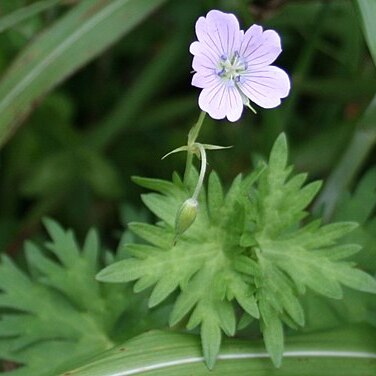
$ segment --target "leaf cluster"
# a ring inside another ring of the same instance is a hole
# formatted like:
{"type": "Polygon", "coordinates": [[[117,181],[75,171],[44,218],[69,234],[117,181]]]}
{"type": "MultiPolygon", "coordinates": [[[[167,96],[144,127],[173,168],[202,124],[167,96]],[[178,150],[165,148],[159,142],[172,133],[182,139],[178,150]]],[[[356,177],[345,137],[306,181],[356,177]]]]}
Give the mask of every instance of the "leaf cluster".
{"type": "Polygon", "coordinates": [[[207,192],[202,192],[199,198],[200,209],[195,223],[174,243],[174,223],[178,208],[189,195],[190,187],[196,177],[192,175],[192,182],[185,187],[176,174],[171,182],[155,179],[135,178],[136,183],[155,192],[142,195],[143,202],[160,220],[154,225],[143,223],[130,223],[131,230],[146,242],[126,245],[129,257],[107,267],[96,276],[103,282],[125,282],[136,281],[133,291],[138,292],[153,287],[149,299],[149,307],[154,307],[176,291],[176,299],[170,315],[169,323],[172,327],[186,317],[188,330],[200,327],[203,351],[208,366],[212,369],[220,347],[222,331],[229,336],[236,334],[239,311],[245,316],[259,319],[266,347],[276,366],[280,365],[283,352],[283,323],[295,329],[304,325],[304,312],[298,296],[304,294],[307,288],[327,297],[337,299],[342,297],[342,284],[360,291],[376,293],[376,281],[370,276],[344,260],[361,249],[358,245],[337,243],[339,239],[356,227],[354,222],[343,222],[321,225],[320,221],[307,221],[307,208],[321,185],[316,182],[305,185],[306,174],[300,174],[290,177],[292,169],[287,163],[287,146],[285,135],[280,135],[273,148],[268,163],[262,164],[247,177],[237,176],[226,194],[216,173],[212,172],[209,178],[207,192]]]}
{"type": "MultiPolygon", "coordinates": [[[[355,243],[362,246],[362,251],[354,255],[351,259],[362,269],[373,275],[376,273],[376,219],[374,214],[376,206],[376,170],[373,168],[366,172],[352,192],[346,192],[342,194],[332,216],[332,220],[337,221],[355,220],[359,225],[355,230],[349,233],[342,238],[341,242],[348,243],[355,243]]],[[[369,294],[364,294],[349,289],[345,289],[344,299],[339,301],[323,299],[321,297],[308,294],[305,298],[303,303],[308,312],[306,329],[311,330],[324,329],[336,326],[345,323],[364,322],[364,321],[376,326],[376,300],[374,296],[369,294]]]]}
{"type": "Polygon", "coordinates": [[[17,376],[41,376],[64,371],[73,365],[114,346],[117,341],[126,339],[130,335],[146,330],[143,320],[145,310],[141,295],[135,300],[125,286],[104,285],[95,281],[95,275],[104,264],[100,259],[100,247],[97,234],[94,230],[89,232],[81,250],[71,230],[66,231],[52,220],[45,220],[45,225],[51,239],[42,246],[27,242],[25,248],[25,252],[29,273],[24,273],[9,257],[3,256],[0,266],[0,306],[2,310],[0,324],[0,358],[23,365],[11,374],[17,376]],[[135,320],[133,330],[118,332],[123,328],[132,323],[135,320]],[[131,306],[133,315],[137,316],[137,322],[129,312],[131,306]]]}

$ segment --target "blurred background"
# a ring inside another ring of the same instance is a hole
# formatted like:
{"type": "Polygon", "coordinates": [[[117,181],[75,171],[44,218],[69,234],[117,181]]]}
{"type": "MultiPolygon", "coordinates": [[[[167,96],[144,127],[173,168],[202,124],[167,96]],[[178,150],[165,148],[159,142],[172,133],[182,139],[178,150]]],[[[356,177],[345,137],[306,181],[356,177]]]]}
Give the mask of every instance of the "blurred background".
{"type": "MultiPolygon", "coordinates": [[[[309,172],[311,178],[326,179],[340,162],[341,157],[358,132],[366,109],[376,92],[376,71],[362,31],[362,21],[356,1],[276,0],[144,0],[127,2],[63,0],[58,1],[0,0],[0,134],[2,145],[0,157],[0,250],[14,256],[18,254],[26,238],[38,237],[41,227],[41,217],[51,216],[66,226],[74,228],[80,238],[92,226],[97,227],[105,243],[110,246],[116,245],[123,225],[144,212],[139,196],[142,190],[130,181],[132,175],[169,178],[174,170],[183,173],[184,155],[179,153],[161,161],[163,155],[186,142],[187,133],[199,114],[197,102],[199,90],[190,85],[192,73],[189,45],[195,39],[194,25],[197,18],[213,8],[236,13],[244,30],[254,23],[277,30],[282,39],[283,52],[274,64],[286,70],[292,76],[292,92],[279,108],[272,110],[258,109],[257,116],[246,109],[241,120],[235,124],[207,119],[200,137],[202,142],[235,146],[231,149],[210,153],[209,163],[228,183],[237,173],[251,170],[253,161],[266,155],[277,135],[283,131],[287,133],[291,151],[291,159],[297,170],[309,172]]],[[[362,158],[344,182],[345,188],[352,187],[352,179],[362,174],[375,160],[370,152],[375,138],[371,129],[365,142],[361,141],[362,158]]]]}

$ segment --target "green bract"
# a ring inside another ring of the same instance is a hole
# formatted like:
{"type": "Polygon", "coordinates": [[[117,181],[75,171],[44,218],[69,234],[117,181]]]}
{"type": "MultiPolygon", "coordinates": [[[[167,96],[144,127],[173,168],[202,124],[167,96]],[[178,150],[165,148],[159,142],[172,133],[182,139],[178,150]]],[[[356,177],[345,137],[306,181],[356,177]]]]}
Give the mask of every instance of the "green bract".
{"type": "MultiPolygon", "coordinates": [[[[202,192],[199,198],[200,209],[192,226],[174,243],[174,223],[177,211],[181,204],[190,194],[176,175],[172,182],[136,177],[137,184],[159,192],[143,195],[143,202],[161,221],[154,225],[143,223],[130,223],[131,230],[142,239],[146,240],[148,244],[129,244],[125,247],[131,256],[107,267],[96,276],[98,280],[106,282],[123,282],[136,281],[134,289],[137,293],[154,285],[149,300],[149,306],[154,307],[175,291],[179,291],[170,316],[170,326],[189,316],[187,328],[192,329],[200,325],[203,351],[208,367],[212,369],[220,347],[222,331],[229,336],[235,335],[237,328],[238,310],[259,320],[266,347],[276,366],[280,365],[283,352],[283,324],[296,328],[304,325],[304,313],[298,298],[308,288],[328,297],[338,299],[342,296],[341,284],[363,291],[376,293],[376,281],[370,276],[343,259],[359,251],[360,246],[349,244],[337,244],[338,240],[356,227],[355,223],[345,222],[323,225],[318,221],[302,221],[308,214],[305,210],[316,194],[320,186],[317,182],[303,186],[307,175],[301,174],[290,177],[292,169],[287,164],[287,146],[285,136],[281,135],[274,145],[268,163],[260,166],[251,174],[245,177],[237,176],[225,195],[218,177],[213,171],[209,178],[207,192],[202,192]]],[[[193,175],[189,186],[195,185],[193,175]]]]}

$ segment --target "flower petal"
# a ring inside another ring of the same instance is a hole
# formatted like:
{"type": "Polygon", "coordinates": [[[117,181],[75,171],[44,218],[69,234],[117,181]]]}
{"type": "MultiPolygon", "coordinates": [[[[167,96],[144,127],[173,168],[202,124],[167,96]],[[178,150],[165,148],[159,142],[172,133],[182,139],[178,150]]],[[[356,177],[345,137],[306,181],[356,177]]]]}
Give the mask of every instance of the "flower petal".
{"type": "Polygon", "coordinates": [[[251,70],[242,76],[242,80],[237,84],[240,89],[251,101],[264,108],[273,108],[277,106],[281,103],[281,98],[285,98],[288,94],[290,89],[290,80],[286,72],[279,68],[274,66],[267,66],[256,70],[251,70]]]}
{"type": "MultiPolygon", "coordinates": [[[[202,45],[201,52],[206,51],[214,58],[217,59],[224,55],[227,56],[232,55],[234,51],[239,50],[242,35],[237,18],[232,14],[224,13],[217,10],[210,10],[206,17],[200,17],[196,23],[196,34],[199,41],[202,45]]],[[[197,55],[201,55],[198,52],[197,55]]]]}
{"type": "Polygon", "coordinates": [[[213,57],[212,53],[201,43],[196,41],[197,42],[193,42],[190,46],[190,51],[194,56],[192,64],[193,70],[197,71],[202,67],[204,67],[209,68],[214,70],[217,66],[218,62],[218,58],[217,57],[213,57]]]}
{"type": "Polygon", "coordinates": [[[202,55],[200,56],[194,56],[192,63],[192,68],[193,66],[194,71],[198,72],[199,71],[204,70],[204,71],[208,70],[212,72],[215,72],[216,70],[216,65],[211,62],[211,60],[206,57],[202,55]]]}
{"type": "Polygon", "coordinates": [[[233,85],[227,85],[221,81],[219,81],[214,85],[204,88],[201,92],[199,98],[199,105],[201,109],[209,114],[214,119],[222,119],[226,116],[230,122],[236,122],[240,117],[243,110],[243,103],[241,95],[238,89],[233,85]]]}
{"type": "Polygon", "coordinates": [[[197,72],[193,75],[191,84],[196,87],[201,88],[212,86],[220,79],[216,74],[211,72],[212,71],[207,70],[207,72],[203,71],[197,72]]]}
{"type": "Polygon", "coordinates": [[[261,67],[266,66],[274,62],[281,52],[282,50],[280,37],[275,31],[271,30],[263,31],[263,27],[256,25],[252,25],[246,32],[242,41],[239,54],[247,63],[249,67],[261,67]]]}
{"type": "Polygon", "coordinates": [[[227,111],[226,116],[229,121],[234,122],[235,122],[240,119],[244,106],[243,100],[239,91],[236,87],[229,87],[227,90],[227,111]]]}

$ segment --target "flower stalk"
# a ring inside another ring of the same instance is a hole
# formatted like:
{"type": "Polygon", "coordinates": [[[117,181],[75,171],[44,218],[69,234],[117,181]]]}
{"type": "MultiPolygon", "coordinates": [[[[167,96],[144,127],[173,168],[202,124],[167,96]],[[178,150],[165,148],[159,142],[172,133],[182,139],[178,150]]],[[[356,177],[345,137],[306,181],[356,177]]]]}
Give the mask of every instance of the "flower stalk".
{"type": "Polygon", "coordinates": [[[193,195],[182,204],[178,210],[176,217],[175,224],[175,234],[174,244],[176,243],[178,236],[182,235],[194,222],[196,218],[199,209],[198,198],[200,192],[202,188],[205,176],[207,163],[206,151],[203,145],[199,143],[194,143],[191,148],[187,149],[191,152],[191,154],[198,152],[200,156],[201,164],[199,176],[193,195]]]}
{"type": "Polygon", "coordinates": [[[198,120],[188,133],[187,152],[186,162],[184,176],[184,184],[187,184],[188,179],[192,164],[193,156],[193,151],[194,145],[196,141],[200,131],[206,115],[206,112],[202,111],[199,116],[198,120]]]}
{"type": "Polygon", "coordinates": [[[207,163],[206,153],[205,149],[202,144],[198,143],[193,144],[198,150],[200,154],[201,164],[199,178],[194,192],[192,198],[193,199],[197,200],[197,199],[202,187],[206,171],[206,167],[207,163]]]}

